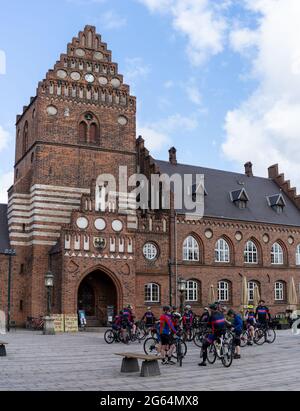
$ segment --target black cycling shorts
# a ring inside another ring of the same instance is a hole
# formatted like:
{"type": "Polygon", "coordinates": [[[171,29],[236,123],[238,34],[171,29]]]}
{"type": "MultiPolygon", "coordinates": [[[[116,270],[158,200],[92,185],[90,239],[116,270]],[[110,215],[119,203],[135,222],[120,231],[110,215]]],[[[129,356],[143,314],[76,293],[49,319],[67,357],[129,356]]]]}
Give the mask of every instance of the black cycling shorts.
{"type": "Polygon", "coordinates": [[[161,344],[164,346],[165,345],[170,345],[171,343],[171,336],[166,334],[161,334],[160,336],[161,340],[161,344]]]}

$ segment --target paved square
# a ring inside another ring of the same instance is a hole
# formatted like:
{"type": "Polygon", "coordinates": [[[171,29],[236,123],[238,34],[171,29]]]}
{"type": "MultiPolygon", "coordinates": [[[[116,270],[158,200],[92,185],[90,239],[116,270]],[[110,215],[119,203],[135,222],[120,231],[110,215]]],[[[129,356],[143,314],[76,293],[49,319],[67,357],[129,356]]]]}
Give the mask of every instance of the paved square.
{"type": "Polygon", "coordinates": [[[242,350],[242,359],[234,361],[230,369],[225,369],[218,360],[215,365],[209,365],[205,368],[198,367],[199,357],[199,349],[192,343],[188,343],[188,353],[182,368],[175,366],[161,366],[161,377],[142,378],[137,374],[120,374],[121,358],[112,354],[116,352],[143,352],[143,344],[134,343],[128,346],[121,344],[106,345],[102,333],[92,333],[64,334],[53,336],[44,336],[38,332],[34,332],[18,330],[0,338],[9,343],[7,347],[7,357],[0,357],[0,390],[59,390],[91,390],[95,391],[106,390],[111,391],[118,390],[131,391],[144,390],[149,391],[174,390],[212,390],[216,389],[227,390],[300,390],[299,370],[300,366],[300,336],[293,336],[290,331],[278,331],[276,343],[260,346],[248,347],[242,350]]]}

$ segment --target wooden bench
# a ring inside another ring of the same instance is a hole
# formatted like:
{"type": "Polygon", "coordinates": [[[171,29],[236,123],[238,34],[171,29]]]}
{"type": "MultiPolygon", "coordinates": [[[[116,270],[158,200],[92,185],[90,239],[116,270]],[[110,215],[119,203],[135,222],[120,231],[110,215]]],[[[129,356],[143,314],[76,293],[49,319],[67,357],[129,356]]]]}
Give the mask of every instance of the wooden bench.
{"type": "Polygon", "coordinates": [[[2,357],[6,356],[6,347],[5,347],[8,343],[1,341],[0,342],[0,357],[2,357]]]}
{"type": "Polygon", "coordinates": [[[121,369],[121,373],[125,373],[138,372],[140,371],[138,360],[143,360],[140,377],[144,377],[157,376],[161,375],[159,366],[158,361],[161,358],[157,356],[151,356],[142,354],[128,353],[114,353],[116,355],[124,357],[122,363],[121,369]]]}

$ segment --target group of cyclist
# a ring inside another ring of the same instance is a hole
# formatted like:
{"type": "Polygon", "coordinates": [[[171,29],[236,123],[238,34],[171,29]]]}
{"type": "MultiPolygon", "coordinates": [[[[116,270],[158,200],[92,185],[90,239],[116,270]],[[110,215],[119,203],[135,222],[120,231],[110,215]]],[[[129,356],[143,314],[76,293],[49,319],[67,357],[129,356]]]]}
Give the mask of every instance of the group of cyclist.
{"type": "MultiPolygon", "coordinates": [[[[252,346],[256,326],[266,327],[271,319],[270,311],[262,299],[256,309],[252,306],[248,306],[243,318],[241,314],[224,306],[218,301],[206,307],[200,317],[196,316],[193,312],[190,305],[186,305],[183,314],[178,311],[178,307],[163,306],[163,311],[159,319],[156,318],[150,306],[148,307],[141,320],[146,330],[155,329],[159,344],[159,352],[163,364],[174,364],[172,358],[175,348],[175,341],[184,331],[187,335],[192,329],[196,320],[205,325],[210,330],[203,342],[201,352],[202,360],[198,366],[207,366],[207,351],[211,344],[219,341],[229,327],[233,333],[234,337],[234,359],[241,359],[241,338],[244,328],[244,321],[245,321],[249,337],[247,344],[252,346]]],[[[132,333],[136,333],[135,317],[132,310],[132,306],[128,304],[115,318],[112,329],[121,330],[121,335],[129,328],[132,333]]]]}

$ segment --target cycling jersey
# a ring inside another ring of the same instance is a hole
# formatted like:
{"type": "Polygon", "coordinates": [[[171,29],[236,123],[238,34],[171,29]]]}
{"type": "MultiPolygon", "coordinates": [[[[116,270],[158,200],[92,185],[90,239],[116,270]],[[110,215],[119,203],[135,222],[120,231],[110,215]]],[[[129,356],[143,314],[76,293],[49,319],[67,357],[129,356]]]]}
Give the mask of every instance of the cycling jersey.
{"type": "Polygon", "coordinates": [[[147,311],[142,318],[142,321],[146,320],[145,321],[146,325],[152,326],[153,324],[154,326],[155,321],[155,317],[153,313],[151,311],[147,311]]]}
{"type": "Polygon", "coordinates": [[[270,319],[270,315],[269,308],[265,306],[258,306],[256,310],[255,318],[261,323],[264,323],[268,320],[266,319],[270,319]]]}
{"type": "Polygon", "coordinates": [[[184,313],[182,319],[183,320],[183,324],[184,326],[189,325],[187,326],[192,326],[193,322],[193,313],[190,309],[190,311],[184,313]]]}
{"type": "Polygon", "coordinates": [[[115,317],[113,323],[112,328],[115,329],[119,329],[121,327],[122,321],[122,317],[119,315],[115,317]]]}
{"type": "Polygon", "coordinates": [[[251,326],[255,325],[255,313],[252,311],[248,312],[246,312],[245,317],[247,324],[247,325],[251,325],[251,326]]]}
{"type": "Polygon", "coordinates": [[[204,312],[201,317],[200,320],[200,322],[208,322],[209,318],[209,314],[208,312],[204,312]]]}
{"type": "Polygon", "coordinates": [[[237,334],[238,334],[242,333],[243,327],[243,322],[242,318],[239,314],[235,314],[234,317],[233,322],[232,324],[234,328],[234,332],[237,334]]]}
{"type": "Polygon", "coordinates": [[[225,325],[226,323],[225,318],[223,314],[219,312],[214,312],[209,318],[208,324],[211,325],[213,334],[216,332],[222,331],[225,330],[225,325]]]}
{"type": "Polygon", "coordinates": [[[171,316],[167,314],[162,314],[160,318],[160,334],[163,335],[169,335],[172,333],[170,332],[176,333],[176,330],[171,319],[171,316]]]}

